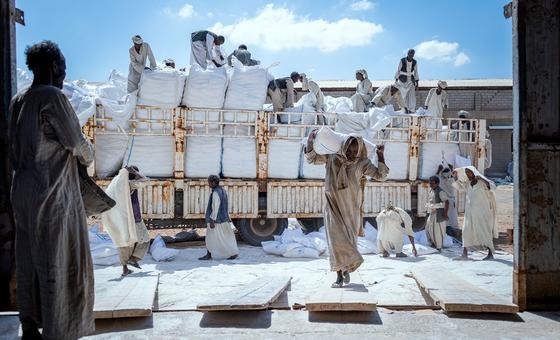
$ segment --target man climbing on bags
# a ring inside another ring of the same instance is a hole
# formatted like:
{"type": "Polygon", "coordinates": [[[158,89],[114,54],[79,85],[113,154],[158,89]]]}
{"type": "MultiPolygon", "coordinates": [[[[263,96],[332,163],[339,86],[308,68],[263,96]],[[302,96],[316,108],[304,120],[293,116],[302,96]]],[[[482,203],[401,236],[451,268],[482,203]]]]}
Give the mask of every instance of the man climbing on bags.
{"type": "Polygon", "coordinates": [[[191,54],[190,63],[191,65],[196,64],[200,65],[203,69],[207,68],[208,61],[212,62],[217,67],[223,66],[227,61],[223,55],[220,46],[225,42],[225,38],[222,36],[206,30],[202,30],[191,33],[191,54]]]}
{"type": "Polygon", "coordinates": [[[292,72],[289,77],[279,78],[273,80],[269,82],[268,89],[268,97],[270,98],[273,105],[273,111],[278,112],[283,111],[284,108],[289,108],[294,106],[295,97],[294,84],[300,80],[300,74],[297,72],[292,72]]]}
{"type": "Polygon", "coordinates": [[[151,69],[155,69],[157,65],[156,61],[149,44],[143,41],[140,35],[136,35],[132,37],[133,45],[129,50],[129,54],[130,60],[128,80],[127,92],[130,93],[138,89],[138,85],[140,81],[141,75],[145,68],[146,62],[148,58],[149,60],[151,69]]]}
{"type": "Polygon", "coordinates": [[[219,177],[211,174],[208,178],[208,183],[212,191],[208,201],[205,218],[207,226],[207,232],[205,240],[207,250],[207,254],[198,260],[225,259],[232,260],[237,258],[239,253],[234,233],[232,228],[233,226],[228,211],[228,198],[227,193],[223,187],[219,185],[220,181],[219,177]]]}

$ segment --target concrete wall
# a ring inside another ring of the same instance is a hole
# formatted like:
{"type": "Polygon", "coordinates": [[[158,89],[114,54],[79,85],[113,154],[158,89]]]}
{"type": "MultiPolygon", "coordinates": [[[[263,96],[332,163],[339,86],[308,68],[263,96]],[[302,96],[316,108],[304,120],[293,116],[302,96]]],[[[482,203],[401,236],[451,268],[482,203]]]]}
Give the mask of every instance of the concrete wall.
{"type": "MultiPolygon", "coordinates": [[[[460,110],[466,110],[473,114],[473,118],[483,119],[487,119],[487,126],[513,126],[512,92],[512,88],[503,86],[493,87],[489,86],[487,87],[476,87],[448,88],[449,107],[444,113],[444,117],[456,117],[456,113],[460,110]]],[[[494,130],[490,128],[490,136],[493,147],[493,162],[492,167],[486,170],[488,174],[496,176],[505,176],[507,164],[513,160],[512,152],[511,139],[512,130],[494,130]]],[[[349,97],[355,92],[355,88],[323,88],[323,94],[335,97],[345,96],[349,97]]],[[[416,92],[417,102],[417,106],[424,104],[429,88],[420,87],[416,92]]]]}

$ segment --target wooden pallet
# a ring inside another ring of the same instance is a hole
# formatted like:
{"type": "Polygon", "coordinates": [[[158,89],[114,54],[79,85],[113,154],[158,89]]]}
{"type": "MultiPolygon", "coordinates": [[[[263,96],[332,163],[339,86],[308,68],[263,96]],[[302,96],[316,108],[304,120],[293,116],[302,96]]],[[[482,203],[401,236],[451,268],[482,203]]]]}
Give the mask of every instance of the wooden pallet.
{"type": "Polygon", "coordinates": [[[266,276],[257,279],[247,284],[222,294],[217,295],[210,299],[197,305],[197,310],[202,312],[215,311],[254,310],[264,310],[269,309],[280,296],[289,286],[292,278],[287,276],[282,277],[266,276]]]}
{"type": "Polygon", "coordinates": [[[152,315],[154,300],[156,296],[159,279],[159,275],[149,274],[146,275],[141,272],[136,272],[124,278],[104,276],[95,276],[95,293],[94,316],[97,319],[134,317],[143,317],[152,315]]]}
{"type": "Polygon", "coordinates": [[[353,282],[341,288],[334,288],[328,287],[322,288],[317,292],[306,300],[306,309],[311,312],[340,311],[363,311],[370,312],[376,310],[377,300],[374,295],[370,292],[368,290],[359,278],[359,275],[353,275],[352,278],[353,282]]]}
{"type": "Polygon", "coordinates": [[[440,306],[445,312],[465,312],[488,313],[508,313],[512,314],[518,312],[518,306],[501,297],[497,296],[462,279],[445,269],[434,267],[424,267],[413,270],[412,274],[422,289],[426,291],[433,300],[435,304],[440,306]]]}

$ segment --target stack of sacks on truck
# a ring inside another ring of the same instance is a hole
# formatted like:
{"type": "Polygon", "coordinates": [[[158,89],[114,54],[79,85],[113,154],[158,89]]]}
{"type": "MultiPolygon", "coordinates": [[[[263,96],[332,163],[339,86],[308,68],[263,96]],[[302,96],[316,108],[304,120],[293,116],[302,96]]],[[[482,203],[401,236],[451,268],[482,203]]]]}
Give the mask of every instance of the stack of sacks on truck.
{"type": "Polygon", "coordinates": [[[195,108],[222,109],[228,81],[228,77],[224,68],[208,68],[204,70],[198,65],[193,65],[188,76],[182,101],[182,105],[189,107],[187,114],[188,127],[193,127],[193,133],[197,136],[190,136],[186,138],[185,161],[185,172],[187,177],[194,178],[205,178],[211,174],[219,174],[221,170],[222,148],[222,139],[220,135],[220,111],[198,110],[195,108]],[[208,125],[202,124],[209,121],[208,125]]]}
{"type": "Polygon", "coordinates": [[[315,123],[315,110],[309,103],[310,99],[310,95],[306,94],[291,108],[284,109],[285,114],[281,114],[271,117],[271,119],[277,118],[278,122],[271,123],[278,123],[272,132],[277,138],[269,138],[268,175],[271,178],[288,179],[297,179],[300,174],[300,167],[302,155],[302,147],[301,140],[306,136],[309,131],[305,126],[300,126],[303,124],[307,125],[315,123]]]}
{"type": "Polygon", "coordinates": [[[234,112],[241,110],[261,110],[266,100],[268,84],[272,78],[267,68],[260,66],[245,66],[233,59],[233,68],[229,75],[229,82],[223,106],[224,110],[234,110],[230,112],[224,112],[224,132],[222,162],[222,173],[224,177],[241,178],[256,178],[257,171],[256,158],[257,157],[255,127],[257,117],[255,113],[245,112],[234,112]]]}
{"type": "Polygon", "coordinates": [[[183,72],[168,68],[153,70],[147,69],[143,71],[139,86],[137,105],[139,105],[158,108],[153,110],[149,108],[137,108],[134,134],[130,136],[123,165],[137,165],[146,176],[153,177],[173,177],[175,142],[172,134],[173,120],[173,110],[180,105],[187,75],[183,72]]]}
{"type": "MultiPolygon", "coordinates": [[[[430,113],[426,111],[419,112],[428,116],[423,117],[419,117],[425,121],[422,125],[432,129],[438,129],[438,131],[425,132],[425,141],[420,141],[419,168],[418,178],[426,180],[436,174],[439,165],[447,166],[449,164],[459,167],[465,164],[456,162],[457,159],[462,160],[460,156],[460,148],[458,144],[450,142],[454,140],[455,134],[451,132],[447,126],[442,126],[441,119],[435,119],[430,117],[430,113]]],[[[462,140],[468,140],[467,132],[462,140]]]]}

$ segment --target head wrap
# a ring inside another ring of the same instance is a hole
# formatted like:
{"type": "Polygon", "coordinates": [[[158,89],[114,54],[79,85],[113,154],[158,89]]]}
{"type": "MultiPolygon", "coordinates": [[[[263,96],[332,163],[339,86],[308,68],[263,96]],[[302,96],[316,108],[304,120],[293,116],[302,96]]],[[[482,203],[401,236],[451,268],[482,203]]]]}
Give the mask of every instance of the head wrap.
{"type": "Polygon", "coordinates": [[[360,135],[350,134],[343,144],[341,149],[339,151],[335,156],[335,164],[338,165],[338,172],[336,175],[337,189],[344,189],[348,187],[348,174],[347,167],[355,163],[363,158],[367,158],[367,149],[363,139],[360,135]],[[348,160],[346,153],[352,141],[352,140],[356,140],[358,144],[358,153],[354,160],[348,160]]]}
{"type": "Polygon", "coordinates": [[[442,87],[440,88],[444,89],[448,86],[446,81],[439,80],[441,81],[437,81],[439,82],[437,83],[439,87],[442,87]]]}
{"type": "Polygon", "coordinates": [[[361,75],[365,78],[363,79],[368,79],[368,75],[366,70],[364,69],[358,69],[360,70],[356,70],[356,73],[363,74],[361,75]]]}
{"type": "Polygon", "coordinates": [[[473,166],[468,166],[466,167],[456,168],[455,171],[457,174],[457,180],[461,182],[467,182],[469,181],[467,176],[465,170],[468,169],[479,179],[480,179],[487,183],[489,190],[494,191],[496,190],[496,186],[494,182],[483,175],[473,166]]]}
{"type": "Polygon", "coordinates": [[[307,91],[309,89],[308,84],[308,79],[305,73],[301,73],[299,74],[302,80],[302,89],[303,91],[307,91]]]}
{"type": "Polygon", "coordinates": [[[143,43],[143,39],[138,35],[136,35],[132,37],[132,40],[134,44],[141,44],[143,43]]]}
{"type": "Polygon", "coordinates": [[[465,116],[465,118],[469,118],[471,115],[471,113],[467,111],[463,110],[459,110],[457,114],[460,118],[460,116],[465,116]]]}

